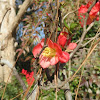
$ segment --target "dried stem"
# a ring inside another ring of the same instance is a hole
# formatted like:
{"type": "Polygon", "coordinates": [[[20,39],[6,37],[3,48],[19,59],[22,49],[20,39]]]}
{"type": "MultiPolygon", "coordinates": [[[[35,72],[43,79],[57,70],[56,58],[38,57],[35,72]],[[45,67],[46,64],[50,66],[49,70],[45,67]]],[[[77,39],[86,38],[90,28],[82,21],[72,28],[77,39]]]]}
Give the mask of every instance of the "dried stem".
{"type": "Polygon", "coordinates": [[[81,72],[81,75],[79,81],[78,87],[76,93],[75,100],[77,100],[77,97],[79,88],[81,81],[84,69],[84,65],[81,72]]]}

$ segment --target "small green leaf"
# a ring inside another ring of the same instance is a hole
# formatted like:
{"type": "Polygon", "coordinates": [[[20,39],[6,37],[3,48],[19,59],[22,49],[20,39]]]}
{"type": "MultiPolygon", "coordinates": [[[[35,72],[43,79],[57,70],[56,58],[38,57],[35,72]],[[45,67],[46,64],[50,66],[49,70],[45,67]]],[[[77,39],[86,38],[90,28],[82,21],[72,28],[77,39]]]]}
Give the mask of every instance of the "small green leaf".
{"type": "Polygon", "coordinates": [[[64,24],[67,29],[70,30],[70,28],[64,19],[64,24]]]}
{"type": "Polygon", "coordinates": [[[71,23],[70,26],[70,30],[72,30],[76,27],[77,27],[78,24],[76,23],[71,23]]]}
{"type": "Polygon", "coordinates": [[[62,28],[58,27],[58,31],[61,31],[61,29],[62,28]]]}

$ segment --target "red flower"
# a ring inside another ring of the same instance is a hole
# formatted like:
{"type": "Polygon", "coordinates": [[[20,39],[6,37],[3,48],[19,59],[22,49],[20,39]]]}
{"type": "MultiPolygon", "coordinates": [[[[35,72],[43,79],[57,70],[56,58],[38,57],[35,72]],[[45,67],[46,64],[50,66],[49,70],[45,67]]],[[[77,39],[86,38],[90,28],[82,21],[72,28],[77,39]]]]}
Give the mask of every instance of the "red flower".
{"type": "MultiPolygon", "coordinates": [[[[45,48],[41,54],[39,58],[40,58],[39,62],[42,68],[47,68],[51,65],[54,65],[58,63],[59,61],[65,63],[69,60],[69,54],[65,52],[63,52],[59,45],[55,43],[54,44],[51,40],[47,39],[47,43],[48,47],[45,48]]],[[[33,48],[33,52],[32,50],[34,56],[38,55],[36,54],[40,52],[36,52],[38,51],[36,50],[41,51],[42,47],[40,50],[40,47],[44,46],[40,44],[42,43],[40,43],[35,47],[33,48]]]]}
{"type": "Polygon", "coordinates": [[[26,77],[26,82],[27,80],[28,85],[32,85],[34,81],[34,77],[33,76],[34,72],[27,72],[27,70],[23,69],[22,70],[22,75],[23,73],[26,77]],[[33,78],[32,79],[32,77],[33,77],[33,78]]]}
{"type": "Polygon", "coordinates": [[[26,75],[27,74],[27,70],[22,69],[22,74],[26,75]]]}
{"type": "MultiPolygon", "coordinates": [[[[100,10],[100,0],[99,0],[91,10],[89,14],[89,16],[87,20],[87,25],[91,24],[96,18],[97,22],[99,19],[99,15],[98,14],[100,10]]],[[[81,5],[81,6],[78,10],[78,18],[79,16],[81,26],[83,26],[84,22],[85,14],[88,10],[88,9],[92,3],[91,0],[90,3],[89,1],[87,5],[81,5]]]]}
{"type": "Polygon", "coordinates": [[[34,77],[33,76],[34,72],[29,72],[31,73],[28,73],[26,77],[26,82],[27,80],[28,85],[32,85],[34,81],[34,77]],[[33,77],[33,78],[32,79],[32,77],[33,77]]]}
{"type": "Polygon", "coordinates": [[[59,36],[58,37],[57,44],[58,44],[63,47],[65,46],[67,39],[67,37],[68,33],[66,32],[61,32],[59,36]]]}

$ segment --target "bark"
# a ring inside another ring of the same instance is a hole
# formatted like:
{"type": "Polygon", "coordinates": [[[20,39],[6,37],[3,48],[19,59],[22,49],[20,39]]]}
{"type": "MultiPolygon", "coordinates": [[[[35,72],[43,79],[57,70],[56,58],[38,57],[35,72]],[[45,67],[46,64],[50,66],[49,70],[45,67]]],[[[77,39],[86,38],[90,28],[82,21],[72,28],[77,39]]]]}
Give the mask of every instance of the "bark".
{"type": "MultiPolygon", "coordinates": [[[[4,0],[0,1],[0,58],[1,56],[4,60],[5,59],[9,60],[12,65],[14,65],[15,61],[15,56],[14,41],[16,29],[21,20],[22,16],[26,13],[25,12],[30,5],[32,4],[32,0],[25,0],[23,4],[21,6],[16,16],[15,1],[16,0],[5,0],[3,1],[4,0]]],[[[7,82],[9,74],[10,74],[11,70],[8,66],[7,68],[7,65],[4,65],[3,68],[0,64],[0,81],[2,81],[7,82]]],[[[11,78],[10,76],[9,82],[11,82],[11,78]]]]}
{"type": "MultiPolygon", "coordinates": [[[[15,20],[14,19],[14,18],[16,14],[15,13],[15,0],[7,0],[5,1],[0,1],[0,56],[4,59],[9,59],[9,60],[12,64],[13,65],[14,65],[15,59],[14,60],[15,54],[14,43],[14,39],[13,35],[8,41],[7,37],[9,34],[9,28],[8,28],[10,23],[15,20]]],[[[11,83],[11,78],[10,76],[9,81],[8,78],[11,71],[11,69],[6,65],[3,66],[3,68],[0,64],[0,81],[1,81],[7,82],[7,79],[9,83],[10,81],[11,83]]]]}

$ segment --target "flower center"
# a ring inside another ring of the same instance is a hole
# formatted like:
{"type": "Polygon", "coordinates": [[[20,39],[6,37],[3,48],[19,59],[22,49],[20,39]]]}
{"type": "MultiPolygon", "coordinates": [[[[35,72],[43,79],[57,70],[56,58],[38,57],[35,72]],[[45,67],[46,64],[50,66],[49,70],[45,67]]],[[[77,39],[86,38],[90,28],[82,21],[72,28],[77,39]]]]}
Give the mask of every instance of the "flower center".
{"type": "Polygon", "coordinates": [[[56,50],[48,47],[46,47],[43,52],[42,55],[46,57],[51,57],[55,56],[56,52],[56,50]]]}
{"type": "Polygon", "coordinates": [[[60,35],[64,35],[64,33],[60,33],[60,35]]]}

